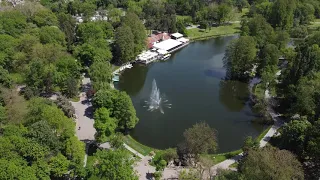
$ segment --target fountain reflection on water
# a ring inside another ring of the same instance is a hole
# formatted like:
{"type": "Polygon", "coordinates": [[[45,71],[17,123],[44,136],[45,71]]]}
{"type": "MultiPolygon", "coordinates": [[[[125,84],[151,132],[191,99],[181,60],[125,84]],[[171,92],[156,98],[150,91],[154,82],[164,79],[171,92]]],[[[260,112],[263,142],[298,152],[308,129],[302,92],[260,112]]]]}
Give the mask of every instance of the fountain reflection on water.
{"type": "Polygon", "coordinates": [[[146,101],[147,106],[144,107],[147,107],[149,111],[160,110],[160,112],[164,114],[163,107],[171,108],[171,104],[166,103],[169,101],[165,98],[165,96],[160,94],[160,91],[158,87],[157,86],[155,79],[154,79],[152,83],[152,88],[149,100],[150,101],[146,101]]]}

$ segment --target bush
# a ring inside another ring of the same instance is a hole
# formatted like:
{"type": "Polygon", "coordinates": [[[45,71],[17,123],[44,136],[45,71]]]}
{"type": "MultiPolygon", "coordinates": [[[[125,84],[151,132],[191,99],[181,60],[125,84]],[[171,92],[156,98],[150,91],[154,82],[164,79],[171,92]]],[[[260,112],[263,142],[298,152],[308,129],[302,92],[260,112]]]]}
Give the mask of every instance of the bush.
{"type": "Polygon", "coordinates": [[[75,115],[75,110],[74,108],[67,98],[63,96],[59,96],[55,102],[58,107],[63,111],[66,116],[70,118],[73,117],[74,113],[75,115]]]}
{"type": "Polygon", "coordinates": [[[308,34],[308,30],[306,26],[296,26],[298,27],[294,27],[291,31],[290,34],[292,38],[303,38],[307,36],[308,34]]]}

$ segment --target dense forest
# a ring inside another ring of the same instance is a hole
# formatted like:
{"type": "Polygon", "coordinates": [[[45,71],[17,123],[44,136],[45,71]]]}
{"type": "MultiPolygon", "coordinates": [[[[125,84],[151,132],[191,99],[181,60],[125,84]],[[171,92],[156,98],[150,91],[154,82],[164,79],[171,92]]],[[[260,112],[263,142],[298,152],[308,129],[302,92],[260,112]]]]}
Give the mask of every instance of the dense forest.
{"type": "MultiPolygon", "coordinates": [[[[318,179],[320,175],[320,31],[307,29],[309,24],[320,17],[320,0],[132,0],[76,0],[72,1],[50,0],[40,0],[40,2],[26,1],[16,5],[10,1],[1,1],[0,9],[0,179],[105,179],[109,180],[122,179],[138,179],[133,170],[131,156],[122,146],[122,137],[139,122],[130,98],[126,93],[115,90],[110,87],[112,72],[116,66],[132,61],[142,51],[146,49],[147,30],[188,33],[186,27],[195,23],[204,29],[220,26],[227,26],[234,21],[234,14],[248,8],[248,12],[241,20],[240,37],[229,44],[223,61],[228,71],[226,80],[232,79],[247,82],[254,77],[261,77],[261,83],[254,87],[264,93],[267,89],[273,92],[275,102],[274,109],[280,113],[285,124],[280,130],[280,135],[272,139],[270,147],[259,149],[259,145],[251,138],[247,138],[243,147],[244,157],[239,163],[237,172],[221,171],[216,179],[318,179]],[[91,98],[94,109],[95,128],[97,132],[95,136],[97,143],[110,141],[115,151],[98,150],[93,157],[93,163],[84,167],[85,143],[78,140],[75,134],[74,109],[69,100],[77,100],[81,87],[81,80],[84,75],[90,77],[92,86],[87,96],[91,98]],[[295,40],[294,47],[287,45],[291,39],[295,40]],[[53,94],[57,95],[56,100],[49,99],[53,94]]],[[[194,155],[203,167],[211,167],[212,163],[197,155],[209,152],[213,152],[217,149],[216,132],[205,124],[200,123],[189,129],[183,135],[186,140],[175,149],[169,149],[156,155],[153,163],[160,172],[170,160],[194,155]]],[[[255,93],[255,107],[267,123],[273,123],[268,111],[269,103],[263,96],[255,93]]],[[[197,172],[181,173],[180,179],[202,179],[197,172]]]]}

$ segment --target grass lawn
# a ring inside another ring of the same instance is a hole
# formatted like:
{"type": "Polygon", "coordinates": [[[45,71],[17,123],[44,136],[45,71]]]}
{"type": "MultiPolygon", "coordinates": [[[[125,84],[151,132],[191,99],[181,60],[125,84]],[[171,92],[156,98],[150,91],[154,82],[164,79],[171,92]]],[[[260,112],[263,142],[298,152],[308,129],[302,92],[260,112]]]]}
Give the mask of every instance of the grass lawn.
{"type": "Polygon", "coordinates": [[[193,29],[189,29],[187,30],[188,36],[191,40],[201,39],[205,39],[213,37],[230,35],[233,34],[239,33],[240,27],[240,23],[234,23],[230,25],[221,26],[217,27],[211,27],[210,31],[208,28],[207,30],[195,28],[193,29]]]}
{"type": "Polygon", "coordinates": [[[129,146],[138,152],[143,155],[148,155],[151,151],[155,151],[156,149],[146,146],[140,143],[135,140],[129,135],[128,135],[124,137],[124,142],[129,146]]]}
{"type": "Polygon", "coordinates": [[[232,164],[228,167],[233,168],[238,168],[239,163],[237,162],[236,162],[232,164]]]}
{"type": "Polygon", "coordinates": [[[244,8],[243,7],[242,12],[236,12],[235,14],[235,18],[234,16],[233,21],[241,21],[241,19],[244,15],[245,17],[249,11],[249,8],[244,8]]]}
{"type": "Polygon", "coordinates": [[[256,139],[259,143],[265,135],[266,135],[269,130],[270,130],[271,126],[270,126],[261,133],[260,134],[256,139]]]}
{"type": "Polygon", "coordinates": [[[263,88],[261,83],[257,84],[253,87],[253,94],[259,99],[263,99],[265,95],[265,93],[264,88],[263,88]]]}
{"type": "Polygon", "coordinates": [[[207,158],[208,158],[212,160],[214,164],[217,164],[227,159],[235,156],[241,153],[243,151],[240,149],[238,150],[225,153],[217,154],[206,154],[200,155],[207,158]]]}

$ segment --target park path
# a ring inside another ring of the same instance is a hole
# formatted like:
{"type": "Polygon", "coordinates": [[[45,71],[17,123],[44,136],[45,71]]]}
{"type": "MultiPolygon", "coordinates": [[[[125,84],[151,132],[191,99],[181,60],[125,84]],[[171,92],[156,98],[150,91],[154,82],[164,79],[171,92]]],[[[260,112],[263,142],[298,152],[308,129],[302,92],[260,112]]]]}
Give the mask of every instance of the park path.
{"type": "Polygon", "coordinates": [[[76,134],[79,140],[84,141],[92,141],[95,139],[94,136],[96,132],[95,128],[94,127],[94,121],[92,113],[92,106],[91,102],[87,99],[86,95],[86,91],[90,88],[91,84],[91,82],[89,78],[83,78],[82,83],[82,87],[83,85],[82,91],[80,94],[80,101],[76,102],[71,102],[74,108],[75,108],[76,120],[76,134]]]}
{"type": "MultiPolygon", "coordinates": [[[[90,89],[91,85],[91,83],[90,78],[87,78],[83,77],[82,82],[82,90],[80,94],[80,100],[77,102],[71,102],[75,110],[76,120],[76,135],[80,141],[89,142],[90,142],[94,141],[95,137],[94,136],[96,132],[95,128],[94,127],[94,121],[92,113],[92,104],[86,96],[86,92],[90,89]]],[[[86,153],[84,159],[84,167],[86,166],[87,162],[87,158],[88,148],[86,144],[86,153]]]]}

